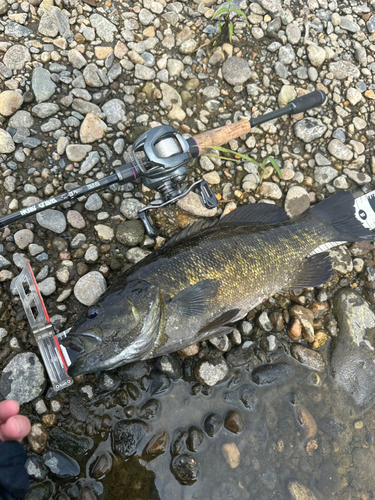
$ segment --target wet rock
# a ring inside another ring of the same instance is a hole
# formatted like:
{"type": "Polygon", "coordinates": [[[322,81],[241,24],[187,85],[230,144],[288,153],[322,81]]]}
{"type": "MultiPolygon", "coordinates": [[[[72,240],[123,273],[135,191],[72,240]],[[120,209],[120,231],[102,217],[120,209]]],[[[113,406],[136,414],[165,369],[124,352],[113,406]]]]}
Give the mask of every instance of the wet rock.
{"type": "Polygon", "coordinates": [[[77,300],[81,303],[87,306],[91,305],[97,301],[100,296],[104,293],[107,287],[106,282],[104,276],[100,273],[96,271],[93,271],[86,274],[79,279],[74,288],[74,294],[77,300]]]}
{"type": "Polygon", "coordinates": [[[46,381],[43,367],[37,355],[31,352],[23,352],[13,357],[3,370],[0,381],[0,392],[3,397],[7,399],[15,399],[19,404],[23,404],[33,400],[42,394],[46,385],[46,381]]]}
{"type": "Polygon", "coordinates": [[[188,435],[186,441],[187,447],[190,451],[195,452],[196,452],[203,441],[203,432],[198,428],[194,426],[190,427],[188,431],[188,435]]]}
{"type": "Polygon", "coordinates": [[[151,372],[151,382],[149,387],[149,391],[151,395],[161,394],[167,390],[170,386],[171,385],[171,381],[169,377],[168,377],[163,373],[158,372],[160,371],[155,371],[151,372]]]}
{"type": "Polygon", "coordinates": [[[250,362],[254,358],[253,341],[246,341],[241,345],[231,349],[226,356],[226,360],[228,364],[235,367],[244,365],[250,362]]]}
{"type": "Polygon", "coordinates": [[[337,320],[340,334],[334,339],[331,348],[331,362],[330,366],[332,374],[337,384],[353,398],[356,408],[361,411],[366,409],[373,403],[375,395],[375,363],[373,331],[375,327],[375,315],[361,296],[351,289],[343,289],[335,294],[333,311],[337,320]]]}
{"type": "Polygon", "coordinates": [[[200,470],[199,465],[197,462],[190,454],[184,453],[173,458],[171,464],[171,470],[174,475],[179,482],[183,485],[190,485],[194,483],[197,479],[200,470]]]}
{"type": "Polygon", "coordinates": [[[246,59],[238,57],[232,57],[228,58],[224,63],[222,67],[223,78],[232,86],[239,85],[245,83],[250,77],[251,70],[248,63],[246,59]]]}
{"type": "Polygon", "coordinates": [[[144,225],[141,221],[137,220],[128,220],[130,221],[125,221],[119,224],[116,233],[116,240],[123,244],[127,246],[134,246],[138,245],[143,241],[145,233],[144,225]]]}
{"type": "Polygon", "coordinates": [[[352,271],[353,265],[351,258],[350,252],[346,246],[340,246],[329,250],[330,257],[332,262],[332,268],[336,271],[341,272],[339,273],[345,274],[352,271]]]}
{"type": "Polygon", "coordinates": [[[225,415],[224,427],[231,432],[235,433],[236,434],[241,432],[244,428],[244,422],[243,418],[238,412],[234,411],[230,411],[225,415]]]}
{"type": "Polygon", "coordinates": [[[97,500],[97,498],[94,494],[89,487],[83,487],[81,489],[77,500],[97,500]]]}
{"type": "Polygon", "coordinates": [[[40,455],[44,450],[46,446],[48,438],[48,434],[46,428],[40,423],[36,423],[31,426],[31,430],[27,437],[29,445],[32,451],[40,455]]]}
{"type": "Polygon", "coordinates": [[[59,211],[51,209],[47,209],[39,213],[35,216],[39,225],[56,233],[59,234],[65,231],[66,227],[66,221],[65,217],[63,213],[59,211]]]}
{"type": "Polygon", "coordinates": [[[223,421],[221,417],[215,413],[211,413],[205,418],[204,423],[204,429],[207,434],[211,437],[213,437],[219,432],[223,425],[223,421]]]}
{"type": "Polygon", "coordinates": [[[43,459],[44,463],[50,471],[52,475],[60,479],[69,479],[78,476],[80,472],[80,468],[77,462],[73,459],[67,455],[59,451],[50,451],[44,454],[43,459]]]}
{"type": "Polygon", "coordinates": [[[144,404],[139,411],[139,417],[144,420],[149,420],[153,418],[157,415],[160,405],[159,401],[154,399],[151,399],[144,404]]]}
{"type": "Polygon", "coordinates": [[[175,380],[181,378],[182,374],[182,368],[180,360],[176,357],[172,355],[164,355],[156,358],[155,363],[155,368],[162,373],[171,378],[175,380]]]}
{"type": "Polygon", "coordinates": [[[290,365],[286,363],[277,363],[275,364],[263,365],[256,368],[252,373],[252,380],[258,385],[270,385],[282,383],[294,373],[294,368],[290,365]]]}
{"type": "Polygon", "coordinates": [[[296,481],[292,481],[288,483],[288,489],[290,493],[293,500],[317,500],[316,496],[306,487],[300,483],[296,481]]]}
{"type": "Polygon", "coordinates": [[[145,436],[148,430],[148,425],[139,420],[121,420],[116,424],[113,435],[114,451],[123,458],[128,458],[135,454],[140,443],[145,436]]]}
{"type": "Polygon", "coordinates": [[[301,363],[304,364],[310,368],[319,371],[324,371],[325,367],[325,363],[323,358],[320,353],[302,345],[293,345],[291,348],[291,355],[301,363]]]}
{"type": "Polygon", "coordinates": [[[327,129],[327,126],[323,124],[320,120],[315,118],[309,117],[301,120],[297,122],[294,128],[294,131],[297,137],[302,140],[306,143],[309,143],[323,136],[327,129]]]}
{"type": "Polygon", "coordinates": [[[231,347],[231,343],[227,335],[218,335],[214,337],[211,337],[209,340],[212,345],[216,347],[219,351],[224,352],[225,352],[229,351],[231,347]]]}
{"type": "Polygon", "coordinates": [[[272,353],[276,351],[279,345],[277,338],[273,335],[264,335],[261,340],[260,345],[261,349],[266,353],[272,353]]]}
{"type": "Polygon", "coordinates": [[[49,442],[52,448],[58,449],[63,452],[70,456],[77,458],[82,458],[94,447],[94,442],[91,438],[83,436],[78,436],[66,431],[66,430],[61,427],[56,426],[49,430],[48,436],[49,442]]]}
{"type": "Polygon", "coordinates": [[[187,433],[186,431],[178,431],[175,435],[174,439],[171,445],[171,453],[172,455],[176,455],[181,454],[181,452],[185,451],[186,447],[186,443],[187,433]]]}
{"type": "Polygon", "coordinates": [[[228,463],[229,467],[233,469],[238,467],[240,463],[240,452],[236,444],[234,443],[227,443],[222,446],[222,452],[227,463],[228,463]]]}
{"type": "Polygon", "coordinates": [[[227,376],[229,372],[229,368],[225,360],[222,356],[217,356],[215,357],[204,358],[198,361],[195,368],[194,372],[197,379],[201,384],[208,386],[213,386],[223,381],[227,376]]]}
{"type": "Polygon", "coordinates": [[[105,373],[101,373],[99,381],[99,388],[103,391],[115,391],[119,386],[121,381],[119,377],[116,374],[103,372],[105,373]]]}
{"type": "Polygon", "coordinates": [[[107,452],[99,456],[93,463],[90,468],[90,475],[95,479],[101,479],[111,470],[112,466],[112,459],[111,455],[107,452]]]}
{"type": "Polygon", "coordinates": [[[119,368],[118,373],[122,379],[126,382],[135,382],[140,381],[144,377],[148,375],[150,371],[150,367],[148,363],[144,361],[139,361],[119,368]]]}
{"type": "Polygon", "coordinates": [[[144,453],[152,458],[155,458],[160,455],[164,453],[166,449],[168,440],[168,433],[165,431],[161,433],[154,436],[146,446],[144,452],[144,453]]]}
{"type": "Polygon", "coordinates": [[[30,489],[25,497],[25,500],[49,500],[55,492],[55,488],[54,484],[50,481],[45,481],[41,483],[33,485],[30,489]]]}
{"type": "Polygon", "coordinates": [[[240,387],[239,392],[240,400],[246,409],[251,412],[255,411],[259,401],[259,399],[256,393],[256,391],[253,386],[247,385],[245,385],[240,387]]]}
{"type": "Polygon", "coordinates": [[[37,455],[31,455],[27,460],[25,464],[25,469],[26,467],[27,472],[32,479],[39,480],[43,480],[45,479],[47,475],[47,471],[44,465],[41,457],[37,455]]]}

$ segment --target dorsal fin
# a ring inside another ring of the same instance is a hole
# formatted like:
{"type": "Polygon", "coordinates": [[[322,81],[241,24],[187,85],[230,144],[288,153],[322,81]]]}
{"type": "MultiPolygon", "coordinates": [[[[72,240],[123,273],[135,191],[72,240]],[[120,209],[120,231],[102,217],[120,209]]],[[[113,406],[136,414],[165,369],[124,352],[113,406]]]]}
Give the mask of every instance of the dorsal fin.
{"type": "Polygon", "coordinates": [[[207,220],[200,220],[193,223],[184,228],[181,232],[175,235],[169,240],[164,244],[163,248],[168,247],[166,246],[174,245],[180,242],[185,239],[201,232],[207,229],[215,226],[219,222],[218,219],[209,219],[207,220]]]}
{"type": "Polygon", "coordinates": [[[221,227],[229,226],[231,227],[245,225],[265,225],[285,222],[290,219],[283,208],[276,205],[263,203],[258,204],[251,204],[240,206],[229,213],[220,220],[218,225],[221,227]]]}

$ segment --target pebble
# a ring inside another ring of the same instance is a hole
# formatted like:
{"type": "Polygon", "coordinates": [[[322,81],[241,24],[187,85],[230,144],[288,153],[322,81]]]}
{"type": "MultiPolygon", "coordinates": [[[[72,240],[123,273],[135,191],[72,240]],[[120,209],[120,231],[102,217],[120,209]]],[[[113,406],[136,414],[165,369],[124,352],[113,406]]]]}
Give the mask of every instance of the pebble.
{"type": "Polygon", "coordinates": [[[138,220],[128,220],[130,221],[125,221],[119,224],[116,233],[116,240],[125,245],[132,247],[138,245],[143,241],[145,233],[145,229],[143,223],[138,220]]]}
{"type": "Polygon", "coordinates": [[[336,158],[340,160],[346,161],[350,161],[353,157],[353,152],[344,144],[341,141],[337,139],[333,139],[329,142],[328,147],[328,151],[336,158]]]}
{"type": "Polygon", "coordinates": [[[246,59],[238,57],[229,57],[224,63],[222,67],[222,71],[223,77],[227,83],[233,86],[242,84],[246,82],[250,77],[250,73],[251,73],[249,65],[246,59]]]}
{"type": "Polygon", "coordinates": [[[66,227],[66,221],[65,217],[63,213],[59,211],[51,209],[47,209],[39,213],[35,216],[39,225],[56,233],[59,234],[65,231],[66,227]]]}
{"type": "Polygon", "coordinates": [[[6,131],[2,129],[0,129],[0,154],[5,154],[14,152],[16,148],[11,135],[6,131]]]}
{"type": "Polygon", "coordinates": [[[288,489],[291,495],[292,499],[293,500],[317,500],[316,496],[306,487],[300,483],[296,481],[292,481],[288,483],[288,489]]]}
{"type": "Polygon", "coordinates": [[[227,364],[224,359],[220,356],[209,358],[200,360],[195,367],[195,375],[199,382],[204,385],[209,386],[213,386],[223,381],[227,376],[229,372],[229,368],[227,364]]]}
{"type": "Polygon", "coordinates": [[[310,205],[310,199],[307,191],[303,187],[297,186],[292,186],[288,191],[285,199],[285,203],[284,207],[289,217],[295,217],[299,215],[309,209],[310,205]]]}
{"type": "Polygon", "coordinates": [[[44,368],[36,354],[29,352],[25,352],[15,355],[8,364],[3,369],[0,381],[0,392],[3,397],[7,399],[15,399],[19,404],[23,404],[29,402],[38,397],[43,393],[46,385],[46,381],[44,372],[44,368]]]}
{"type": "Polygon", "coordinates": [[[95,142],[103,138],[107,130],[107,125],[97,116],[89,113],[85,117],[80,128],[80,139],[83,144],[87,144],[90,143],[95,142]]]}
{"type": "Polygon", "coordinates": [[[77,300],[84,305],[89,306],[95,303],[98,299],[105,291],[107,287],[105,279],[103,275],[97,271],[91,271],[83,276],[79,279],[74,287],[74,294],[77,300]]]}
{"type": "Polygon", "coordinates": [[[306,143],[309,143],[323,136],[327,130],[327,126],[325,125],[319,120],[315,118],[309,117],[297,122],[294,127],[294,131],[297,137],[302,140],[306,143]]]}
{"type": "Polygon", "coordinates": [[[52,294],[56,291],[56,285],[55,278],[53,277],[49,277],[39,282],[38,285],[40,291],[43,296],[48,296],[52,294]]]}
{"type": "Polygon", "coordinates": [[[61,451],[54,451],[49,451],[43,455],[43,461],[46,466],[54,477],[61,479],[70,479],[76,477],[80,474],[80,468],[77,462],[73,459],[61,451]]]}
{"type": "Polygon", "coordinates": [[[139,420],[120,420],[116,425],[113,434],[114,450],[121,458],[129,458],[135,454],[140,443],[145,436],[148,430],[147,424],[139,420]]]}
{"type": "Polygon", "coordinates": [[[71,144],[66,147],[66,154],[69,160],[75,162],[79,162],[83,160],[92,149],[92,145],[71,144]]]}
{"type": "Polygon", "coordinates": [[[350,75],[354,78],[358,78],[360,76],[360,72],[358,68],[352,63],[348,61],[340,60],[336,62],[330,63],[329,68],[330,72],[332,73],[334,78],[341,80],[342,79],[347,79],[350,75]]]}
{"type": "Polygon", "coordinates": [[[137,219],[139,218],[138,211],[145,207],[145,205],[140,202],[136,199],[132,198],[128,198],[124,200],[123,200],[120,207],[120,211],[126,218],[131,219],[137,219]]]}
{"type": "Polygon", "coordinates": [[[31,84],[32,82],[32,89],[36,99],[37,103],[41,103],[48,100],[56,91],[56,85],[51,79],[51,75],[49,71],[41,67],[37,67],[33,69],[31,84]]]}
{"type": "Polygon", "coordinates": [[[227,443],[222,446],[222,452],[224,456],[224,457],[230,468],[234,469],[238,467],[240,463],[240,458],[241,458],[239,449],[235,443],[227,443]]]}
{"type": "Polygon", "coordinates": [[[16,244],[20,249],[24,249],[28,247],[29,244],[33,242],[34,236],[33,232],[31,230],[27,229],[23,229],[21,230],[16,232],[14,236],[14,239],[16,244]]]}
{"type": "Polygon", "coordinates": [[[114,37],[117,32],[116,26],[100,14],[92,14],[90,17],[90,21],[91,25],[96,31],[98,35],[103,42],[110,43],[114,42],[114,37]]]}
{"type": "Polygon", "coordinates": [[[31,55],[29,49],[23,45],[12,45],[7,51],[3,58],[3,62],[6,67],[11,70],[21,70],[24,68],[25,64],[31,61],[31,55]]]}
{"type": "Polygon", "coordinates": [[[46,446],[48,438],[48,434],[46,428],[40,423],[34,423],[31,427],[30,433],[27,435],[29,445],[31,449],[34,453],[41,454],[44,450],[46,446]]]}
{"type": "Polygon", "coordinates": [[[83,217],[78,211],[74,210],[70,210],[67,214],[67,220],[68,222],[73,228],[78,229],[83,229],[86,225],[85,219],[83,217]]]}
{"type": "Polygon", "coordinates": [[[310,61],[313,66],[320,67],[324,62],[326,58],[326,52],[323,47],[318,46],[314,44],[310,44],[309,46],[308,44],[307,51],[308,57],[310,61]]]}
{"type": "Polygon", "coordinates": [[[97,211],[101,208],[102,208],[103,203],[101,197],[96,193],[92,193],[88,198],[85,204],[85,209],[89,211],[97,211]]]}
{"type": "Polygon", "coordinates": [[[171,470],[174,475],[179,482],[183,485],[190,485],[194,483],[197,479],[200,470],[199,465],[195,459],[188,453],[184,453],[173,458],[171,464],[171,470]]]}
{"type": "Polygon", "coordinates": [[[302,345],[293,345],[291,348],[291,355],[301,363],[304,364],[310,368],[320,372],[325,369],[325,363],[321,354],[320,353],[302,345]]]}
{"type": "Polygon", "coordinates": [[[252,375],[252,380],[258,385],[265,385],[278,384],[283,382],[291,376],[294,372],[294,367],[286,363],[274,363],[276,364],[263,365],[253,370],[252,375]]]}
{"type": "Polygon", "coordinates": [[[224,422],[224,427],[231,432],[237,434],[241,432],[244,428],[244,421],[242,415],[235,411],[230,411],[226,414],[224,422]]]}
{"type": "Polygon", "coordinates": [[[23,98],[21,94],[13,90],[3,91],[5,92],[0,93],[0,113],[4,116],[10,116],[14,114],[21,106],[23,102],[23,98]]]}
{"type": "Polygon", "coordinates": [[[126,115],[125,104],[119,99],[114,99],[109,101],[102,106],[102,110],[106,116],[106,120],[108,124],[117,124],[118,122],[122,122],[126,120],[126,115]]]}

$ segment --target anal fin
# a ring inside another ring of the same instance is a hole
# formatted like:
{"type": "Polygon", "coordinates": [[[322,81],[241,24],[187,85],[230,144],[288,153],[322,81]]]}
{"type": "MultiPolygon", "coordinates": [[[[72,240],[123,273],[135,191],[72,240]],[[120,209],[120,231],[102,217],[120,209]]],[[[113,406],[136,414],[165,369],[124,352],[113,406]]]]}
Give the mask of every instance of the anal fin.
{"type": "Polygon", "coordinates": [[[330,279],[333,273],[332,262],[328,252],[325,252],[313,255],[302,262],[300,266],[290,278],[289,282],[284,288],[301,289],[321,285],[330,279]]]}

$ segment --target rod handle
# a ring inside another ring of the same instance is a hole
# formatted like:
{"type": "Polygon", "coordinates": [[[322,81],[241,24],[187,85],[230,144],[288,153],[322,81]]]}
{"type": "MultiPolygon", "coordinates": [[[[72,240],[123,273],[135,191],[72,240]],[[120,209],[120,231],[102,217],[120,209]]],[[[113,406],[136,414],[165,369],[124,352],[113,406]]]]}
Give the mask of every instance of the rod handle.
{"type": "Polygon", "coordinates": [[[204,154],[208,152],[211,148],[207,148],[207,146],[220,146],[228,142],[241,136],[249,133],[251,128],[249,120],[242,120],[235,123],[231,124],[199,134],[193,137],[194,140],[198,149],[198,153],[196,156],[204,154]]]}
{"type": "Polygon", "coordinates": [[[326,99],[326,95],[322,90],[318,90],[299,97],[292,101],[289,106],[293,106],[291,113],[292,115],[304,112],[315,107],[317,107],[324,103],[326,99]]]}

